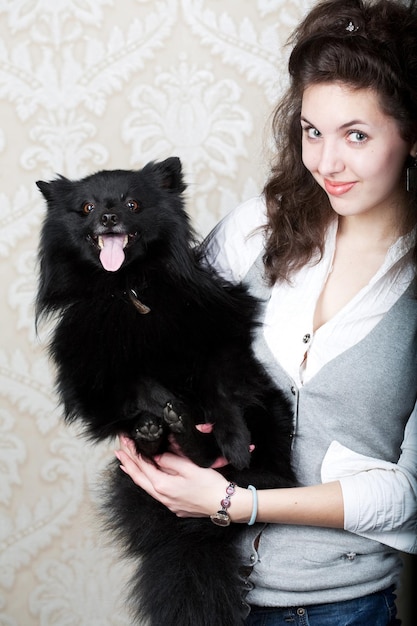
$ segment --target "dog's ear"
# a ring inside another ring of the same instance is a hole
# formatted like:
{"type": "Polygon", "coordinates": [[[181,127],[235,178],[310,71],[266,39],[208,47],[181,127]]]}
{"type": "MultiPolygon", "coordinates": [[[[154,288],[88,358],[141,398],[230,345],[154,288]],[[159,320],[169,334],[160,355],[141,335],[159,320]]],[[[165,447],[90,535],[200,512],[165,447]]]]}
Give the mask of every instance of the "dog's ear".
{"type": "Polygon", "coordinates": [[[38,180],[40,181],[36,181],[36,185],[39,189],[46,200],[49,201],[53,199],[56,190],[61,188],[62,183],[67,184],[71,182],[63,176],[59,175],[57,179],[49,182],[38,180]]]}
{"type": "Polygon", "coordinates": [[[158,163],[153,162],[144,167],[145,171],[149,166],[158,175],[160,182],[160,187],[180,193],[184,191],[186,187],[183,179],[182,170],[182,165],[180,159],[177,157],[170,157],[163,161],[158,163]]]}
{"type": "Polygon", "coordinates": [[[51,192],[51,184],[47,182],[39,180],[40,181],[36,181],[36,185],[39,189],[46,200],[50,200],[52,195],[51,192]]]}

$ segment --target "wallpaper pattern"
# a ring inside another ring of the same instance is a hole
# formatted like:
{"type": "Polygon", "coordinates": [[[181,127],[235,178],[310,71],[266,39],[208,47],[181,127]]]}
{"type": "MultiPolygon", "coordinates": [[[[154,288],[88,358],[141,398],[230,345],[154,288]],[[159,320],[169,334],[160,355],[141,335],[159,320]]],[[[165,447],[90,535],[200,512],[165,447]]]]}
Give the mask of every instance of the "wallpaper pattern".
{"type": "Polygon", "coordinates": [[[197,231],[203,236],[232,207],[260,191],[268,163],[268,115],[285,82],[285,39],[311,2],[301,0],[0,0],[0,306],[0,626],[127,626],[130,622],[122,598],[129,570],[101,532],[96,509],[100,474],[112,453],[112,445],[93,446],[76,434],[76,429],[63,426],[53,387],[53,373],[45,350],[48,328],[35,333],[33,304],[36,285],[36,250],[44,206],[34,181],[51,179],[57,173],[76,178],[100,169],[139,168],[149,161],[177,154],[182,159],[188,185],[188,207],[197,231]]]}

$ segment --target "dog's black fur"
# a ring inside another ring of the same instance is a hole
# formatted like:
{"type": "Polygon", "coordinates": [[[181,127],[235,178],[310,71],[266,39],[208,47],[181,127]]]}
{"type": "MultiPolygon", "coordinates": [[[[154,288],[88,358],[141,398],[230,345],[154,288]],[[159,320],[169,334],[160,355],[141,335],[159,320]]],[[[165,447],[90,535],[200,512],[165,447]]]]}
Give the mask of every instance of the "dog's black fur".
{"type": "MultiPolygon", "coordinates": [[[[36,314],[38,318],[56,313],[58,318],[49,349],[57,369],[57,387],[68,421],[81,420],[89,436],[96,441],[126,433],[135,440],[138,451],[150,457],[167,449],[169,433],[174,433],[185,454],[201,466],[208,466],[221,454],[231,462],[221,473],[241,486],[253,483],[258,489],[294,484],[290,463],[291,420],[286,402],[252,354],[251,343],[259,304],[240,286],[234,286],[221,279],[201,261],[201,247],[196,246],[183,201],[184,184],[179,159],[172,157],[161,163],[150,163],[139,171],[102,171],[75,182],[62,177],[50,182],[36,182],[49,207],[42,229],[39,253],[40,275],[36,314]],[[195,423],[214,423],[213,434],[201,434],[195,427],[195,423]],[[253,454],[249,454],[249,443],[255,443],[253,454]],[[119,236],[125,237],[123,253],[119,236]],[[102,240],[106,251],[100,252],[102,240]]],[[[107,522],[127,554],[137,562],[131,597],[135,619],[147,618],[153,626],[236,626],[243,623],[243,584],[234,539],[245,526],[238,523],[222,529],[207,519],[178,518],[134,484],[115,463],[111,464],[104,503],[107,522]]]]}

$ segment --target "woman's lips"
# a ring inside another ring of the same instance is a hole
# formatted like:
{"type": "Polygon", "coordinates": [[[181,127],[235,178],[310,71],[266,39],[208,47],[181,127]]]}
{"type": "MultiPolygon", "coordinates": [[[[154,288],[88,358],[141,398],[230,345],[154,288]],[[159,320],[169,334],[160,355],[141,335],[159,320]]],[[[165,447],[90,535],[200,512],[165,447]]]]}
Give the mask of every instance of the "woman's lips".
{"type": "Polygon", "coordinates": [[[346,193],[352,189],[356,182],[348,182],[344,183],[342,182],[330,181],[325,179],[324,182],[325,188],[328,194],[335,196],[340,196],[346,193]]]}

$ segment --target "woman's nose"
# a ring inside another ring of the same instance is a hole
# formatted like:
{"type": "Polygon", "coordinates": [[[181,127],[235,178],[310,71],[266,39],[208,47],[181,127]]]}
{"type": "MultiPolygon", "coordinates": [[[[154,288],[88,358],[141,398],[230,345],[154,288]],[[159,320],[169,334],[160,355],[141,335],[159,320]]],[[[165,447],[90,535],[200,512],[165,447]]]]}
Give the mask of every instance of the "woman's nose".
{"type": "Polygon", "coordinates": [[[328,141],[324,140],[321,145],[321,149],[319,157],[318,168],[318,172],[323,176],[329,176],[336,173],[339,173],[344,170],[345,164],[340,150],[334,141],[328,141]]]}

